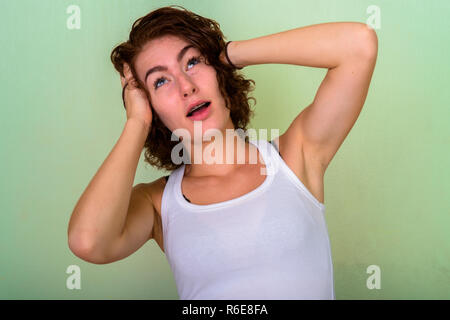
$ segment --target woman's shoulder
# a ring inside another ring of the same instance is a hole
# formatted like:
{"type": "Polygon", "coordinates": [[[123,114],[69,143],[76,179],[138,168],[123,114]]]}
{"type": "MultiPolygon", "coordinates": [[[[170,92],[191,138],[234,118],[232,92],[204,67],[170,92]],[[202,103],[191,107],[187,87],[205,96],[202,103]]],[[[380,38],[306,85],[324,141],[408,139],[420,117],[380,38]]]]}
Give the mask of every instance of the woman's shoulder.
{"type": "Polygon", "coordinates": [[[170,175],[166,175],[156,179],[153,181],[146,183],[142,183],[142,185],[143,189],[148,196],[149,196],[158,212],[160,212],[161,211],[157,209],[161,207],[160,206],[162,195],[169,176],[170,175]]]}

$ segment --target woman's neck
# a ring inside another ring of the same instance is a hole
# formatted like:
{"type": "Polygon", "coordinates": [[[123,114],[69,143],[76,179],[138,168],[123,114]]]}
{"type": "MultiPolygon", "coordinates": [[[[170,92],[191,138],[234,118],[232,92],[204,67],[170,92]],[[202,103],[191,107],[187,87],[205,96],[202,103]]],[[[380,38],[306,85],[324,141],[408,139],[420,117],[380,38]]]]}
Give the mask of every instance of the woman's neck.
{"type": "Polygon", "coordinates": [[[185,176],[197,177],[210,176],[226,176],[238,169],[242,166],[248,164],[257,163],[257,156],[253,156],[250,152],[256,152],[257,155],[256,147],[245,141],[243,137],[236,134],[234,137],[221,139],[223,141],[217,141],[213,138],[212,141],[202,141],[201,145],[190,144],[190,164],[186,164],[185,172],[185,176]]]}

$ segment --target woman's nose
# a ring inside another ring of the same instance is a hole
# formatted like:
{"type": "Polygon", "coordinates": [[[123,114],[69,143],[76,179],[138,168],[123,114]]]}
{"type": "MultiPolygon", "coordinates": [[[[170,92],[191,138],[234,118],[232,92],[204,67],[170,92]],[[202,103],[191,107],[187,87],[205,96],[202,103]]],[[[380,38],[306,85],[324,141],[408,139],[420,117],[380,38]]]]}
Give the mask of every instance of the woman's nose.
{"type": "Polygon", "coordinates": [[[191,94],[195,93],[197,90],[196,85],[187,77],[182,77],[182,79],[180,79],[180,85],[182,93],[184,97],[188,97],[191,94]]]}
{"type": "Polygon", "coordinates": [[[183,97],[188,97],[191,92],[192,94],[195,93],[196,90],[194,86],[193,88],[192,86],[191,91],[190,93],[186,91],[183,95],[185,96],[183,97]]]}

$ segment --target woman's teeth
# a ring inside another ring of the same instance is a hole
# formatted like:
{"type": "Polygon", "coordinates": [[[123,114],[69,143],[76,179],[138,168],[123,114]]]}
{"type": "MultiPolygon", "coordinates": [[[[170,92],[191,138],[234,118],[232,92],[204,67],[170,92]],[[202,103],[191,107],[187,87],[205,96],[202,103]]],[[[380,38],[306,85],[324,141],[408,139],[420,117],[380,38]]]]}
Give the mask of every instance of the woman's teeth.
{"type": "Polygon", "coordinates": [[[193,113],[205,107],[208,107],[210,103],[211,102],[206,102],[204,103],[203,103],[195,107],[189,112],[187,116],[189,117],[189,116],[193,115],[193,113]]]}

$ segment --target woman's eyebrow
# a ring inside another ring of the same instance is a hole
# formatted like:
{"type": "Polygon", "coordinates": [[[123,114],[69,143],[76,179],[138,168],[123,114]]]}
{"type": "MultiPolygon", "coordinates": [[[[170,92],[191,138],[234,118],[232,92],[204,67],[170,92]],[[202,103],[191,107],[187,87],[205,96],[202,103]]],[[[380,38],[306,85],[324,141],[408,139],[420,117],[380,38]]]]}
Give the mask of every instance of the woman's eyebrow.
{"type": "MultiPolygon", "coordinates": [[[[158,65],[158,66],[153,67],[146,72],[145,76],[144,83],[146,83],[148,77],[151,73],[159,71],[167,71],[167,67],[165,66],[158,65]]],[[[194,47],[194,45],[190,44],[192,45],[188,45],[181,49],[177,56],[177,61],[180,62],[185,54],[189,49],[194,47]]]]}

